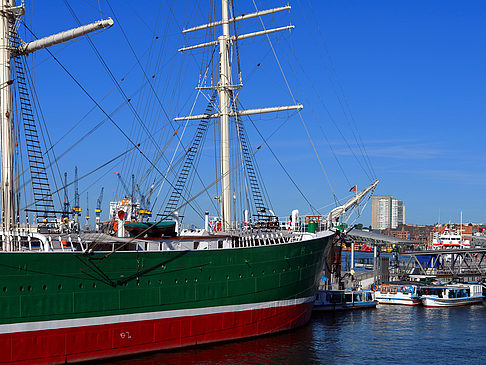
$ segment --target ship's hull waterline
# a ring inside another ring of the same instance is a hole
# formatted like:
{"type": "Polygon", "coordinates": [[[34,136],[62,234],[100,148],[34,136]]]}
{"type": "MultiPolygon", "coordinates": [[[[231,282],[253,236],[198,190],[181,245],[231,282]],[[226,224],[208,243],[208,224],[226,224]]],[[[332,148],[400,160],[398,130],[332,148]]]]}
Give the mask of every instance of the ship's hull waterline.
{"type": "Polygon", "coordinates": [[[0,253],[0,363],[60,363],[110,357],[250,337],[290,329],[305,324],[310,318],[314,297],[333,235],[329,233],[307,240],[285,244],[233,249],[149,252],[81,253],[0,253]]]}
{"type": "Polygon", "coordinates": [[[426,307],[451,307],[464,306],[482,303],[483,297],[456,298],[452,299],[448,298],[437,298],[424,296],[422,299],[422,304],[426,307]]]}

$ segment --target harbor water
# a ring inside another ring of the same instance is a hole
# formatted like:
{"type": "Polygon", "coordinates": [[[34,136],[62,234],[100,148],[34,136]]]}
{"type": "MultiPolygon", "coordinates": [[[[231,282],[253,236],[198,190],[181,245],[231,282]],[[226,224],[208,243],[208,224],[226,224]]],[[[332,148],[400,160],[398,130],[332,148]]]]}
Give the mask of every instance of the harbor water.
{"type": "Polygon", "coordinates": [[[486,331],[484,327],[486,320],[486,307],[482,305],[451,308],[425,308],[421,306],[412,307],[393,305],[380,305],[375,309],[367,309],[348,312],[326,313],[314,313],[309,324],[293,331],[246,340],[214,345],[208,345],[173,351],[167,351],[108,361],[105,364],[155,365],[160,364],[349,364],[457,364],[461,363],[486,364],[486,331]]]}

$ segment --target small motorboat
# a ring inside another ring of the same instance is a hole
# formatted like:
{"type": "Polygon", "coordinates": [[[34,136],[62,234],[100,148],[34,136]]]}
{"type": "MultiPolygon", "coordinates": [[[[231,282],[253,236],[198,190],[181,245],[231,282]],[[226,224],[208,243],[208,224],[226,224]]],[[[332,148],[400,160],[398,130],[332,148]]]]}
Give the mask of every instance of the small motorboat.
{"type": "Polygon", "coordinates": [[[422,304],[426,307],[451,307],[468,305],[482,302],[484,298],[483,293],[482,286],[478,284],[446,284],[448,285],[427,286],[422,287],[420,291],[422,304]]]}
{"type": "Polygon", "coordinates": [[[354,290],[349,289],[345,290],[320,290],[317,292],[313,310],[318,311],[327,311],[348,310],[370,308],[375,308],[378,303],[375,299],[373,291],[367,290],[354,290]]]}
{"type": "Polygon", "coordinates": [[[420,304],[420,297],[418,293],[418,286],[413,284],[391,283],[390,284],[372,285],[371,289],[375,292],[375,298],[379,304],[389,304],[412,305],[416,305],[420,304]]]}

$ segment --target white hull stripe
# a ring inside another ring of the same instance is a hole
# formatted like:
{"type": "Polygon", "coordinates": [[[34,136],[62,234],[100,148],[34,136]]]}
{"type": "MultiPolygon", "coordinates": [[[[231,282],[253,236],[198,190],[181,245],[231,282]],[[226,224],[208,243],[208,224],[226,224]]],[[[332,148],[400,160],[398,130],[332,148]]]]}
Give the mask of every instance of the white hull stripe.
{"type": "Polygon", "coordinates": [[[381,297],[375,297],[376,300],[391,301],[416,301],[420,299],[419,297],[405,298],[399,298],[381,297]]]}
{"type": "Polygon", "coordinates": [[[483,297],[456,298],[431,298],[423,297],[422,300],[423,304],[427,306],[432,306],[430,305],[439,306],[455,306],[473,303],[478,303],[482,301],[483,297]]]}
{"type": "Polygon", "coordinates": [[[289,300],[245,304],[187,309],[141,313],[106,316],[43,321],[6,324],[0,325],[0,334],[22,332],[59,329],[112,324],[174,318],[182,317],[206,315],[217,314],[229,312],[237,312],[298,305],[314,301],[315,297],[302,298],[289,300]]]}

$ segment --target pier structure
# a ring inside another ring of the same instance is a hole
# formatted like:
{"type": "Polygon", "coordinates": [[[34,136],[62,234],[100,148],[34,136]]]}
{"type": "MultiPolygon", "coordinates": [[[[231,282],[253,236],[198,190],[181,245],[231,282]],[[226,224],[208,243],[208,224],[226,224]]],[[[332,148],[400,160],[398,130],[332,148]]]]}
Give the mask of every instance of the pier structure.
{"type": "Polygon", "coordinates": [[[418,251],[413,251],[402,253],[401,256],[408,256],[408,260],[402,261],[398,274],[403,279],[414,275],[431,276],[439,278],[447,278],[456,279],[461,278],[465,280],[480,280],[486,277],[486,248],[474,248],[472,249],[451,249],[418,251]]]}
{"type": "Polygon", "coordinates": [[[354,242],[358,242],[365,243],[371,247],[373,247],[373,270],[372,281],[369,273],[365,275],[361,274],[362,277],[356,278],[358,280],[362,283],[374,282],[385,282],[389,281],[390,262],[389,257],[380,257],[380,252],[379,247],[382,246],[393,245],[397,247],[400,246],[411,246],[420,244],[420,242],[408,240],[373,232],[360,230],[352,230],[346,235],[346,239],[351,241],[351,263],[350,272],[353,276],[355,275],[354,268],[354,242]]]}
{"type": "MultiPolygon", "coordinates": [[[[335,241],[326,261],[324,277],[325,275],[326,280],[321,282],[321,289],[330,290],[340,290],[345,288],[368,287],[373,283],[389,281],[390,273],[390,269],[394,269],[394,263],[390,268],[390,255],[382,256],[380,247],[387,246],[393,246],[396,248],[399,246],[412,247],[420,242],[402,239],[395,237],[367,231],[358,230],[356,229],[348,232],[335,241]],[[373,249],[373,270],[355,271],[355,243],[364,243],[373,249]],[[342,267],[341,251],[342,247],[339,243],[343,243],[343,239],[347,247],[351,246],[349,266],[342,267]]],[[[391,263],[398,261],[396,255],[391,263]]],[[[398,249],[394,251],[398,255],[398,249]]]]}
{"type": "Polygon", "coordinates": [[[350,264],[342,273],[343,282],[344,286],[355,285],[366,287],[371,283],[387,282],[391,280],[405,280],[429,277],[429,278],[448,279],[452,280],[457,279],[468,281],[486,279],[486,247],[486,236],[473,236],[471,242],[477,248],[432,250],[417,250],[418,247],[424,247],[422,242],[408,240],[372,232],[359,230],[352,230],[345,235],[345,241],[351,246],[350,259],[350,264]],[[354,248],[354,242],[364,243],[373,248],[373,270],[367,271],[355,271],[354,248]],[[392,256],[381,254],[380,246],[390,246],[394,247],[392,256]]]}

